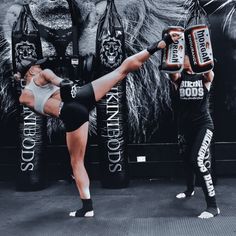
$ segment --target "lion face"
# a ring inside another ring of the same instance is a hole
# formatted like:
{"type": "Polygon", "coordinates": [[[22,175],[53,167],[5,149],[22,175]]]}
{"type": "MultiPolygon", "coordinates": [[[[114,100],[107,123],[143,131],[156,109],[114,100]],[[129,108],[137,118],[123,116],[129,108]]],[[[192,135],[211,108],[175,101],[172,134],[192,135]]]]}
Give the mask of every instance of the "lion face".
{"type": "Polygon", "coordinates": [[[121,42],[115,38],[113,37],[109,37],[102,42],[102,46],[100,52],[100,58],[102,63],[106,66],[110,68],[114,68],[120,65],[122,61],[123,56],[122,55],[121,42]]]}
{"type": "Polygon", "coordinates": [[[31,58],[37,58],[36,49],[34,44],[30,43],[28,41],[24,42],[21,42],[17,44],[16,43],[15,52],[16,61],[18,62],[24,60],[22,59],[31,58]]]}

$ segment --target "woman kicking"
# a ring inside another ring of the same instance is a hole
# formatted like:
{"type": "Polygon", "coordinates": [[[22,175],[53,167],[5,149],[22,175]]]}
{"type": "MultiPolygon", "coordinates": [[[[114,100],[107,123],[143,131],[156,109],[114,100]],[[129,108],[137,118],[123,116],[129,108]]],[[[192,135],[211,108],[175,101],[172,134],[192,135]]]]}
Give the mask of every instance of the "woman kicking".
{"type": "Polygon", "coordinates": [[[82,208],[74,212],[70,212],[70,216],[81,217],[92,217],[94,214],[89,187],[90,182],[84,164],[84,158],[88,136],[88,128],[89,112],[96,102],[102,98],[106,93],[110,91],[112,87],[125,78],[127,74],[140,68],[143,63],[156,51],[165,47],[169,44],[176,41],[180,38],[179,34],[173,33],[169,35],[165,35],[163,39],[149,47],[149,48],[125,59],[121,65],[112,72],[98,79],[79,88],[73,85],[71,81],[61,79],[49,69],[42,69],[40,65],[44,62],[41,60],[38,61],[30,59],[21,62],[22,65],[17,74],[16,78],[25,78],[26,84],[19,99],[20,103],[24,104],[36,112],[48,116],[59,117],[64,123],[66,131],[66,141],[70,156],[73,173],[75,180],[82,202],[82,208]]]}

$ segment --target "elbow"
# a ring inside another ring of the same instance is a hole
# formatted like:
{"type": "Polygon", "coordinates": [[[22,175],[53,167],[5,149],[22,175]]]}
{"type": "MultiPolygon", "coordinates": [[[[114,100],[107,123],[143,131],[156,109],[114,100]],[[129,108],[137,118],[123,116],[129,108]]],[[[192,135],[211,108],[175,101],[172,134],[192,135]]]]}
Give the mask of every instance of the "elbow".
{"type": "Polygon", "coordinates": [[[25,101],[22,95],[19,97],[19,103],[25,105],[25,101]]]}
{"type": "Polygon", "coordinates": [[[23,90],[19,98],[20,105],[21,104],[26,105],[27,106],[29,102],[29,99],[27,95],[23,90]]]}
{"type": "Polygon", "coordinates": [[[43,69],[41,73],[44,74],[51,73],[53,72],[49,69],[44,69],[44,71],[43,69]]]}
{"type": "Polygon", "coordinates": [[[211,78],[210,79],[209,77],[208,82],[213,82],[213,77],[211,78]]]}
{"type": "Polygon", "coordinates": [[[215,72],[211,71],[210,81],[211,80],[210,82],[213,82],[214,77],[214,73],[215,72]]]}
{"type": "Polygon", "coordinates": [[[212,71],[210,71],[204,74],[205,80],[207,82],[213,82],[214,76],[214,72],[212,71]]]}
{"type": "Polygon", "coordinates": [[[40,72],[41,76],[44,76],[42,77],[47,78],[47,75],[51,73],[51,70],[49,69],[45,69],[40,72]]]}
{"type": "Polygon", "coordinates": [[[172,73],[174,74],[170,74],[169,76],[172,82],[176,82],[179,78],[181,76],[177,73],[172,73]]]}
{"type": "Polygon", "coordinates": [[[52,77],[53,78],[55,75],[52,70],[48,69],[45,69],[40,72],[41,76],[45,78],[46,80],[50,81],[52,77]]]}

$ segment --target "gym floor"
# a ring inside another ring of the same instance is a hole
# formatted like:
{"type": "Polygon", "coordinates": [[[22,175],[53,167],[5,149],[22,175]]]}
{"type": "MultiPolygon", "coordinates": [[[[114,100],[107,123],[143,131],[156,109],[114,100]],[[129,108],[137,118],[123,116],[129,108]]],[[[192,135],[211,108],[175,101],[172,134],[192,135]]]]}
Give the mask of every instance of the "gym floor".
{"type": "Polygon", "coordinates": [[[77,210],[81,205],[74,183],[63,181],[53,182],[44,190],[32,192],[19,192],[15,191],[14,183],[10,182],[0,182],[0,235],[5,236],[20,236],[59,235],[68,236],[73,235],[80,236],[104,236],[108,235],[115,236],[122,235],[149,236],[153,235],[158,236],[200,236],[210,235],[219,236],[236,236],[236,178],[226,178],[224,179],[218,179],[216,188],[218,204],[221,210],[221,215],[213,219],[203,220],[197,218],[197,216],[205,207],[203,194],[200,188],[196,188],[195,196],[190,199],[184,200],[179,200],[175,199],[175,194],[184,189],[184,185],[183,180],[155,179],[151,180],[131,180],[128,188],[124,189],[102,189],[98,181],[92,181],[91,186],[92,195],[94,203],[95,214],[95,218],[73,218],[68,216],[69,211],[77,210]]]}

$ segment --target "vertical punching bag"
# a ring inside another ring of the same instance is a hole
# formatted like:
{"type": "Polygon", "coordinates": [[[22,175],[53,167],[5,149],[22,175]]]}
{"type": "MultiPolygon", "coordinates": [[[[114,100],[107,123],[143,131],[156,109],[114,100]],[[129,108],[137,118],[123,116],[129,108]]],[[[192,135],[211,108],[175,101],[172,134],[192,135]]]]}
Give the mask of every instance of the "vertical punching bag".
{"type": "MultiPolygon", "coordinates": [[[[126,100],[126,88],[125,79],[110,90],[97,104],[97,124],[101,173],[101,182],[103,187],[110,188],[120,188],[128,186],[128,175],[127,170],[128,166],[127,151],[126,153],[127,145],[127,129],[126,125],[127,121],[126,100]]],[[[116,69],[122,62],[125,58],[125,43],[124,32],[121,20],[118,14],[113,0],[108,0],[106,9],[100,20],[97,32],[96,45],[97,70],[96,72],[98,78],[116,69]]]]}
{"type": "Polygon", "coordinates": [[[71,58],[71,63],[73,70],[73,81],[74,79],[76,83],[81,86],[83,82],[82,81],[79,72],[79,64],[82,64],[80,63],[79,52],[79,31],[81,30],[82,24],[81,16],[77,2],[74,0],[67,0],[69,6],[69,10],[71,15],[72,25],[72,50],[73,54],[71,58]]]}
{"type": "Polygon", "coordinates": [[[207,14],[204,10],[200,5],[199,0],[196,1],[191,10],[189,16],[185,32],[186,46],[188,53],[192,69],[194,73],[204,73],[214,68],[214,62],[211,41],[210,36],[210,32],[208,26],[207,14]]]}
{"type": "MultiPolygon", "coordinates": [[[[19,104],[19,135],[18,152],[17,175],[16,186],[18,190],[28,191],[41,189],[45,186],[44,149],[45,145],[46,127],[45,118],[38,114],[32,111],[27,107],[19,104]]],[[[17,69],[21,67],[21,63],[23,64],[24,60],[28,58],[33,58],[37,59],[42,58],[42,50],[40,37],[36,22],[32,16],[28,5],[23,5],[22,9],[19,16],[12,29],[12,52],[13,70],[17,73],[17,69]]],[[[24,81],[22,77],[17,89],[20,92],[24,87],[24,81]]]]}
{"type": "Polygon", "coordinates": [[[69,10],[71,15],[72,25],[72,44],[73,54],[71,58],[71,63],[73,70],[73,76],[71,79],[75,82],[77,86],[81,86],[88,82],[92,80],[94,69],[94,55],[90,53],[90,54],[83,56],[79,55],[79,39],[81,32],[84,27],[84,22],[83,22],[79,6],[76,0],[67,0],[69,6],[69,10]]]}

